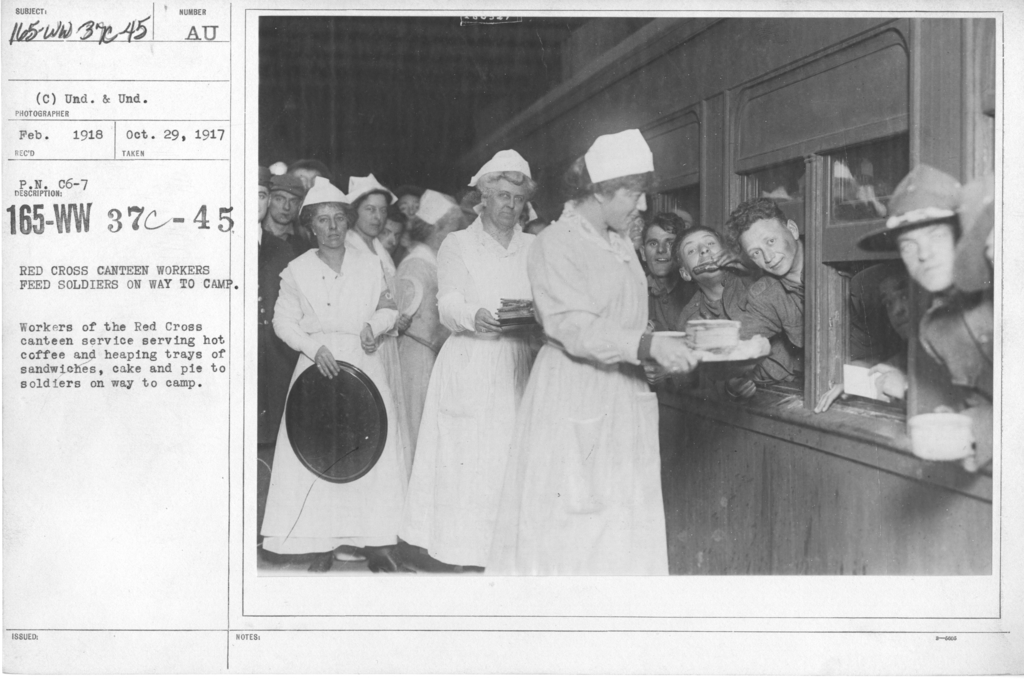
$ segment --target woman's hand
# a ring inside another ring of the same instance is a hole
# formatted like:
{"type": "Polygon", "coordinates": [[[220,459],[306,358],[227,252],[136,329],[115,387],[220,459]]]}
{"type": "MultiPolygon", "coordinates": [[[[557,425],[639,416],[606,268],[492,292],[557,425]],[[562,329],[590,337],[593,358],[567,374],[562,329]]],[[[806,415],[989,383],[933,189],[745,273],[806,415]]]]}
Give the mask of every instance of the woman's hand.
{"type": "Polygon", "coordinates": [[[375,337],[369,324],[365,324],[363,329],[360,334],[361,345],[365,353],[370,354],[374,353],[379,346],[380,340],[375,337]]]}
{"type": "Polygon", "coordinates": [[[407,331],[411,324],[412,318],[410,315],[400,314],[395,326],[396,329],[399,334],[403,334],[407,331]]]}
{"type": "Polygon", "coordinates": [[[681,338],[655,335],[652,338],[650,353],[652,358],[661,366],[672,373],[688,373],[695,369],[700,360],[681,338]]]}
{"type": "Polygon", "coordinates": [[[481,308],[476,312],[475,319],[475,332],[480,333],[499,333],[501,330],[500,326],[492,314],[487,309],[481,308]]]}
{"type": "Polygon", "coordinates": [[[664,380],[669,376],[669,372],[665,368],[654,362],[650,361],[643,361],[643,367],[645,376],[649,384],[655,385],[664,380]]]}
{"type": "Polygon", "coordinates": [[[828,409],[836,399],[845,395],[843,383],[838,383],[826,392],[819,400],[814,409],[814,413],[821,413],[828,409]]]}
{"type": "Polygon", "coordinates": [[[869,376],[874,376],[874,382],[879,394],[900,400],[904,400],[908,385],[906,376],[902,371],[895,367],[884,363],[880,363],[872,367],[869,371],[869,376]]]}
{"type": "Polygon", "coordinates": [[[319,348],[314,358],[314,362],[321,374],[330,379],[332,379],[339,374],[340,370],[334,357],[331,351],[324,345],[319,348]]]}

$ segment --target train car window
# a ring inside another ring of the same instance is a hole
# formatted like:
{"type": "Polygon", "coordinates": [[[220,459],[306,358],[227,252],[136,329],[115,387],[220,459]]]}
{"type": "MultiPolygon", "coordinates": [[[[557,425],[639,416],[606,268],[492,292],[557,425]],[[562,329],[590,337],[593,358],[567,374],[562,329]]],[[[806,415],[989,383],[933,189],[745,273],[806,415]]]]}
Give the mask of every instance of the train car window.
{"type": "Polygon", "coordinates": [[[887,217],[889,199],[894,188],[909,170],[909,136],[905,134],[887,140],[845,148],[830,154],[831,181],[830,222],[849,222],[875,220],[887,217]]]}
{"type": "MultiPolygon", "coordinates": [[[[888,201],[897,184],[909,171],[909,135],[905,133],[888,138],[843,148],[827,153],[824,165],[827,176],[823,182],[823,187],[829,195],[821,197],[824,203],[824,229],[822,262],[856,262],[867,258],[876,259],[878,255],[863,251],[857,244],[862,236],[883,226],[888,214],[888,201]]],[[[881,258],[895,258],[895,253],[887,253],[881,258]]]]}
{"type": "MultiPolygon", "coordinates": [[[[760,197],[771,198],[780,207],[784,214],[798,226],[800,233],[804,235],[807,222],[805,210],[805,200],[807,196],[807,165],[804,158],[797,158],[792,160],[765,168],[757,169],[743,176],[743,194],[745,199],[760,197]]],[[[804,375],[807,364],[803,342],[793,342],[783,331],[769,338],[771,345],[770,354],[761,360],[751,376],[759,389],[778,393],[782,397],[792,397],[804,390],[804,375]]],[[[791,310],[787,312],[785,302],[781,299],[771,301],[775,309],[773,313],[783,324],[792,321],[791,310]]],[[[747,266],[752,271],[759,271],[756,264],[747,259],[747,266]]]]}
{"type": "Polygon", "coordinates": [[[833,369],[811,398],[820,401],[824,395],[821,390],[843,383],[847,403],[879,405],[886,402],[894,414],[904,414],[908,381],[908,340],[911,320],[910,285],[903,263],[891,256],[866,252],[856,245],[861,236],[882,226],[888,216],[888,202],[894,188],[909,170],[909,134],[843,148],[824,155],[819,164],[825,175],[820,183],[823,195],[821,260],[826,269],[819,280],[826,285],[831,279],[833,294],[820,298],[818,302],[833,307],[838,303],[843,309],[814,309],[815,317],[828,319],[819,348],[828,347],[833,369]]]}
{"type": "Polygon", "coordinates": [[[805,222],[804,207],[806,166],[803,159],[799,158],[794,160],[747,174],[747,198],[758,197],[773,198],[789,219],[793,220],[803,232],[805,222]]]}
{"type": "Polygon", "coordinates": [[[651,207],[648,211],[649,216],[663,212],[675,212],[680,213],[684,212],[691,217],[688,221],[692,224],[704,224],[701,214],[700,185],[697,184],[685,187],[666,191],[651,195],[651,207]]]}

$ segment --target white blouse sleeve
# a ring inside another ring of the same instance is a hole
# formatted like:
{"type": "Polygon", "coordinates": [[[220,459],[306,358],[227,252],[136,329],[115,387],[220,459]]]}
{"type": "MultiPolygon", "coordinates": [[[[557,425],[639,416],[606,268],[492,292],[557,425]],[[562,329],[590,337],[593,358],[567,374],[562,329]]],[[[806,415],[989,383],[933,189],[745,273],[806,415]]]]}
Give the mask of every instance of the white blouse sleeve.
{"type": "Polygon", "coordinates": [[[533,290],[535,306],[541,319],[545,334],[560,343],[571,355],[605,364],[625,363],[638,364],[638,347],[643,331],[623,328],[617,319],[601,315],[605,302],[594,297],[588,274],[577,258],[586,254],[579,251],[572,257],[567,243],[552,239],[538,240],[531,250],[528,261],[528,273],[533,290]]]}
{"type": "Polygon", "coordinates": [[[398,318],[397,306],[388,286],[386,278],[382,270],[381,274],[380,285],[381,291],[378,306],[367,322],[375,338],[391,330],[394,326],[398,318]]]}
{"type": "Polygon", "coordinates": [[[465,293],[473,287],[473,280],[465,264],[458,239],[449,236],[443,242],[438,253],[438,306],[440,321],[453,332],[475,332],[475,316],[479,307],[467,302],[465,293]]]}
{"type": "Polygon", "coordinates": [[[301,294],[290,266],[282,272],[279,295],[274,310],[273,325],[275,332],[287,345],[314,360],[317,352],[322,345],[301,328],[300,323],[304,313],[302,307],[301,294]]]}

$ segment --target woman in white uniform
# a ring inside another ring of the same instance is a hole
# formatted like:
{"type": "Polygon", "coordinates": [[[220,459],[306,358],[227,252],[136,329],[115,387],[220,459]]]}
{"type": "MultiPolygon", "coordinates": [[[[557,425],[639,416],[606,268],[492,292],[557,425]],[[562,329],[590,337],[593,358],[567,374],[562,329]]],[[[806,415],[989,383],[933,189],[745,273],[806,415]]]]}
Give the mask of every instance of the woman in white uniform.
{"type": "Polygon", "coordinates": [[[691,371],[696,361],[682,340],[647,334],[648,302],[646,279],[628,235],[631,222],[646,206],[644,194],[653,178],[653,158],[646,143],[637,129],[598,138],[584,157],[577,160],[565,177],[571,195],[560,218],[539,236],[528,261],[536,309],[548,340],[537,358],[521,407],[502,496],[489,572],[523,574],[667,575],[668,571],[664,513],[661,491],[657,401],[644,378],[641,361],[651,358],[674,372],[691,371]]]}
{"type": "Polygon", "coordinates": [[[503,334],[495,316],[503,299],[532,299],[525,265],[534,237],[523,233],[517,219],[535,188],[527,162],[516,151],[501,151],[474,176],[469,186],[479,186],[483,202],[476,208],[480,216],[466,229],[447,235],[438,253],[438,307],[441,322],[453,332],[439,353],[430,379],[400,536],[407,543],[424,549],[443,566],[487,566],[496,512],[517,410],[535,354],[527,334],[503,334]]]}
{"type": "Polygon", "coordinates": [[[427,189],[421,196],[416,214],[407,230],[411,244],[407,254],[398,267],[396,281],[398,308],[402,314],[412,318],[407,331],[398,339],[402,373],[405,381],[406,410],[414,440],[418,433],[430,378],[437,356],[450,333],[449,329],[440,322],[437,299],[438,291],[437,252],[448,234],[463,228],[466,222],[461,210],[454,200],[438,192],[427,189]]]}
{"type": "Polygon", "coordinates": [[[300,219],[312,227],[320,246],[293,260],[281,275],[281,286],[272,323],[277,335],[300,354],[291,383],[314,363],[323,375],[333,378],[340,373],[336,361],[345,361],[364,371],[378,388],[387,410],[388,428],[385,447],[379,460],[366,475],[350,483],[338,484],[324,481],[308,470],[294,454],[284,422],[279,430],[263,528],[263,549],[279,554],[318,554],[309,570],[329,570],[338,547],[359,548],[370,560],[370,569],[395,570],[389,547],[395,544],[407,483],[403,462],[399,456],[394,402],[377,349],[378,337],[393,327],[398,313],[388,293],[377,256],[346,247],[346,231],[355,218],[344,194],[323,178],[316,178],[300,213],[300,219]]]}
{"type": "MultiPolygon", "coordinates": [[[[396,267],[390,255],[379,238],[387,219],[388,207],[396,201],[396,197],[385,187],[379,183],[372,173],[365,177],[350,177],[348,198],[358,217],[347,235],[347,243],[353,249],[366,253],[370,253],[378,257],[390,294],[394,297],[396,267]]],[[[410,317],[400,315],[394,327],[380,338],[379,352],[395,402],[398,424],[398,445],[407,476],[411,472],[413,441],[404,392],[404,378],[402,374],[398,348],[398,335],[408,329],[410,317]]]]}

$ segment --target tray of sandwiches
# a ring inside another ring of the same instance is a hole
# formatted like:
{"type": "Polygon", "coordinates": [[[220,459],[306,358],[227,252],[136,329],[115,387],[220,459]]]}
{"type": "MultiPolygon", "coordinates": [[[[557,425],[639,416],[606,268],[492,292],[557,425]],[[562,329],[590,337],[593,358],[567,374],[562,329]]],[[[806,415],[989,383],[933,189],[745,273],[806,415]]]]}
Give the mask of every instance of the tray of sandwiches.
{"type": "Polygon", "coordinates": [[[501,305],[497,313],[497,321],[503,332],[514,330],[535,328],[539,325],[535,317],[533,300],[511,299],[501,299],[501,305]]]}
{"type": "Polygon", "coordinates": [[[770,343],[764,336],[756,335],[746,340],[740,340],[740,322],[736,321],[711,319],[712,320],[695,319],[687,322],[685,331],[670,331],[654,333],[663,336],[681,337],[693,349],[702,362],[720,362],[753,360],[766,356],[770,351],[770,343]]]}

